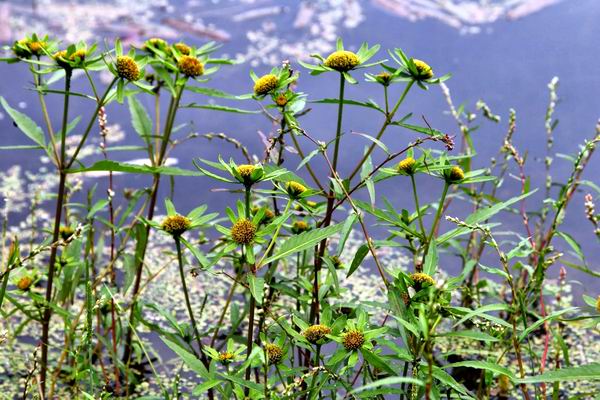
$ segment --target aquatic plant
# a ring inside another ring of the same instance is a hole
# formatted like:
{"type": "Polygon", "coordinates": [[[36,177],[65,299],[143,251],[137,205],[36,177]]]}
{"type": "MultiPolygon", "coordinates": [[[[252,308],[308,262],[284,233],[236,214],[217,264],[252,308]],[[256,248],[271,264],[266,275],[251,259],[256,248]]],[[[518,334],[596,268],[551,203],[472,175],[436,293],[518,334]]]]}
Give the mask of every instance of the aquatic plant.
{"type": "MultiPolygon", "coordinates": [[[[389,51],[390,59],[369,63],[380,47],[363,45],[353,53],[339,41],[335,52],[313,64],[301,63],[322,80],[339,77],[337,97],[313,100],[313,107],[334,105],[336,117],[319,125],[330,134],[325,142],[316,139],[303,120],[311,117],[300,76],[288,61],[259,77],[252,71],[247,93],[236,95],[211,88],[210,81],[229,60],[211,56],[218,48],[212,43],[196,47],[155,38],[125,52],[120,42],[104,51],[82,41],[59,52],[57,41],[32,35],[11,45],[12,61],[27,66],[32,74],[44,128],[0,97],[0,105],[33,145],[3,148],[37,150],[53,164],[23,190],[18,169],[1,173],[0,188],[7,201],[3,224],[0,282],[0,353],[3,357],[1,386],[9,396],[50,398],[179,397],[304,399],[329,398],[507,398],[588,397],[594,394],[600,374],[598,338],[600,296],[584,294],[573,307],[566,266],[597,278],[581,247],[562,225],[569,205],[581,187],[598,192],[597,185],[583,175],[600,139],[600,124],[575,155],[562,157],[572,166],[565,182],[556,181],[551,174],[557,79],[550,82],[550,102],[545,119],[547,157],[542,161],[546,177],[540,200],[527,173],[531,162],[515,144],[516,113],[511,109],[499,156],[482,169],[471,136],[477,115],[455,106],[439,66],[433,67],[396,49],[389,51]],[[187,134],[188,125],[178,126],[177,117],[182,107],[245,114],[262,113],[275,127],[265,142],[264,156],[253,155],[238,141],[224,134],[200,136],[208,140],[220,139],[240,150],[228,159],[193,159],[194,170],[168,165],[168,154],[181,142],[201,137],[187,134]],[[178,176],[209,179],[222,186],[233,205],[221,208],[200,204],[186,214],[177,211],[172,195],[164,199],[164,215],[159,215],[160,182],[169,177],[173,194],[178,176]],[[399,118],[398,111],[407,107],[410,90],[440,88],[460,133],[457,137],[412,120],[411,111],[399,118]],[[109,159],[109,150],[118,151],[108,125],[107,106],[122,107],[125,102],[146,163],[141,165],[109,159]],[[380,117],[362,152],[343,154],[347,174],[339,169],[343,153],[344,109],[350,107],[380,117]],[[367,69],[363,80],[380,88],[383,102],[346,98],[345,84],[359,84],[358,71],[367,69]],[[115,174],[140,174],[152,178],[149,187],[116,193],[115,174]],[[389,127],[411,133],[403,148],[391,150],[382,139],[389,127]],[[74,100],[92,105],[82,128],[71,114],[74,100]],[[254,103],[242,108],[198,101],[203,96],[254,103]],[[98,194],[85,178],[94,173],[107,180],[107,194],[98,194]],[[385,198],[380,192],[387,181],[402,188],[401,198],[385,198]],[[47,96],[60,96],[64,104],[59,116],[50,113],[47,96]],[[85,80],[84,94],[72,91],[71,84],[77,70],[85,80]],[[16,226],[8,217],[28,208],[31,214],[16,226]],[[174,358],[156,357],[165,344],[174,358]],[[104,89],[99,76],[103,71],[112,77],[104,89]],[[153,113],[147,110],[142,99],[154,102],[153,113]],[[92,164],[85,158],[93,153],[101,158],[92,164]],[[50,189],[56,193],[48,199],[39,196],[50,189]],[[458,273],[451,274],[447,265],[459,265],[458,273]],[[560,267],[558,281],[548,274],[560,267]],[[60,81],[65,90],[49,88],[60,81]],[[90,136],[97,122],[99,136],[90,136]],[[43,204],[53,202],[50,215],[43,204]]],[[[587,194],[580,216],[591,223],[590,237],[599,237],[594,195],[587,194]]],[[[482,100],[475,105],[484,121],[498,127],[502,120],[482,100]]]]}

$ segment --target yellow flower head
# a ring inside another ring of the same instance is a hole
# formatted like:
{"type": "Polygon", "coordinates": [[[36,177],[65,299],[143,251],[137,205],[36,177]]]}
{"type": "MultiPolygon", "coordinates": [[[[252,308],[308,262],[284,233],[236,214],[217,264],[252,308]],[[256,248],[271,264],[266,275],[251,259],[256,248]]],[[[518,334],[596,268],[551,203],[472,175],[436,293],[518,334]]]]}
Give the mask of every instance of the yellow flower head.
{"type": "Polygon", "coordinates": [[[154,49],[156,49],[164,50],[168,47],[168,43],[163,39],[159,38],[149,38],[144,44],[143,49],[148,52],[153,54],[156,51],[154,49]],[[154,48],[153,50],[150,46],[154,48]]]}
{"type": "Polygon", "coordinates": [[[69,226],[61,226],[59,229],[59,233],[62,239],[66,241],[68,239],[75,233],[75,230],[69,226]]]}
{"type": "Polygon", "coordinates": [[[600,314],[600,294],[597,298],[596,303],[596,309],[600,314]]]}
{"type": "Polygon", "coordinates": [[[286,185],[286,190],[289,195],[294,198],[298,197],[299,196],[307,190],[307,188],[303,185],[295,181],[288,181],[286,185]]]}
{"type": "Polygon", "coordinates": [[[417,78],[421,80],[431,79],[432,78],[434,74],[432,69],[428,64],[421,60],[417,59],[413,59],[413,61],[417,70],[417,78]]]}
{"type": "Polygon", "coordinates": [[[133,81],[137,81],[140,76],[140,71],[138,65],[135,60],[131,57],[127,56],[118,56],[115,65],[118,77],[126,80],[133,81]]]}
{"type": "Polygon", "coordinates": [[[344,268],[344,264],[338,256],[332,256],[331,258],[334,268],[339,269],[340,269],[344,268]]]}
{"type": "Polygon", "coordinates": [[[87,54],[87,51],[84,49],[80,49],[73,52],[69,56],[67,50],[58,51],[52,56],[58,65],[64,68],[71,68],[73,62],[80,64],[84,61],[87,54]]]}
{"type": "Polygon", "coordinates": [[[43,51],[47,44],[43,41],[31,41],[27,43],[29,49],[34,55],[39,56],[43,54],[43,51]]]}
{"type": "Polygon", "coordinates": [[[192,56],[184,55],[179,59],[178,65],[179,71],[183,74],[188,77],[196,77],[200,76],[204,74],[204,66],[201,61],[197,58],[192,56]]]}
{"type": "Polygon", "coordinates": [[[429,275],[424,273],[413,273],[410,277],[413,282],[414,282],[413,287],[417,290],[419,290],[424,286],[434,285],[435,283],[434,279],[429,275]]]}
{"type": "Polygon", "coordinates": [[[318,325],[313,325],[307,328],[302,334],[310,343],[316,344],[321,340],[326,338],[326,335],[331,334],[331,328],[325,325],[317,324],[318,325]]]}
{"type": "Polygon", "coordinates": [[[415,171],[416,163],[415,159],[411,157],[407,157],[398,163],[397,168],[398,173],[403,173],[407,175],[412,175],[415,171]]]}
{"type": "Polygon", "coordinates": [[[458,182],[463,180],[465,176],[463,170],[458,166],[453,166],[447,173],[446,178],[449,183],[453,183],[458,182]]]}
{"type": "Polygon", "coordinates": [[[350,330],[343,334],[342,339],[342,343],[345,349],[351,351],[360,349],[363,345],[365,341],[365,337],[363,332],[358,330],[354,329],[350,330]]]}
{"type": "Polygon", "coordinates": [[[268,363],[273,365],[278,363],[282,360],[283,356],[283,350],[278,346],[277,345],[269,343],[265,345],[266,354],[267,352],[268,363]]]}
{"type": "MultiPolygon", "coordinates": [[[[263,223],[266,223],[272,220],[275,216],[274,212],[268,208],[263,209],[265,210],[262,220],[259,222],[263,223]]],[[[256,215],[261,209],[261,208],[257,206],[253,206],[251,211],[252,215],[256,215]]]]}
{"type": "Polygon", "coordinates": [[[297,220],[293,222],[292,229],[291,229],[293,233],[298,234],[310,230],[310,227],[306,221],[301,220],[297,220]]]}
{"type": "Polygon", "coordinates": [[[261,168],[259,171],[259,173],[255,174],[255,171],[257,171],[257,166],[250,164],[245,164],[237,166],[236,171],[241,177],[241,181],[246,185],[251,185],[255,183],[261,179],[263,175],[261,168]]]}
{"type": "Polygon", "coordinates": [[[220,353],[219,354],[218,358],[220,363],[227,364],[232,363],[235,359],[235,354],[231,352],[225,351],[224,351],[220,353]]]}
{"type": "Polygon", "coordinates": [[[28,290],[31,286],[33,282],[33,280],[31,277],[27,276],[22,276],[17,283],[17,288],[23,291],[24,291],[28,290]]]}
{"type": "Polygon", "coordinates": [[[177,49],[182,55],[190,55],[191,51],[191,49],[187,44],[180,42],[173,45],[173,47],[177,49]]]}
{"type": "Polygon", "coordinates": [[[340,50],[341,51],[336,51],[330,54],[325,61],[324,64],[326,66],[340,72],[346,72],[358,66],[360,62],[358,56],[354,53],[350,51],[340,50]]]}
{"type": "Polygon", "coordinates": [[[237,243],[241,245],[248,244],[252,243],[256,235],[256,227],[253,222],[247,219],[243,218],[234,223],[231,229],[231,235],[233,240],[237,243]]]}
{"type": "Polygon", "coordinates": [[[166,232],[174,236],[179,236],[188,230],[191,226],[191,221],[187,217],[179,215],[173,215],[165,218],[161,224],[161,228],[166,232]]]}
{"type": "Polygon", "coordinates": [[[255,83],[253,88],[255,95],[259,96],[263,96],[269,93],[275,89],[278,85],[279,80],[276,75],[272,74],[266,74],[259,78],[255,83]]]}
{"type": "Polygon", "coordinates": [[[392,80],[392,76],[390,73],[386,72],[381,72],[376,76],[378,81],[379,82],[383,85],[385,86],[389,86],[392,80]]]}

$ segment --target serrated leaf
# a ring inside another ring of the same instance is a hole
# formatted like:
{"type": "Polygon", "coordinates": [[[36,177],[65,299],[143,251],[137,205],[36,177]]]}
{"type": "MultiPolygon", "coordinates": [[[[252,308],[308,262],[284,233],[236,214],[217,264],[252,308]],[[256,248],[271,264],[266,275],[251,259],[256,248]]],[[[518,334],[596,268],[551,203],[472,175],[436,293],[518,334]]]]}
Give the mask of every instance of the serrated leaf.
{"type": "Polygon", "coordinates": [[[25,114],[18,111],[12,108],[5,99],[4,97],[0,96],[0,103],[17,126],[23,133],[37,144],[45,149],[45,143],[44,134],[41,128],[30,118],[25,114]]]}
{"type": "Polygon", "coordinates": [[[128,96],[128,103],[129,109],[131,116],[132,125],[139,136],[143,139],[145,143],[149,143],[153,134],[152,129],[153,124],[151,119],[142,103],[134,96],[128,96]]]}

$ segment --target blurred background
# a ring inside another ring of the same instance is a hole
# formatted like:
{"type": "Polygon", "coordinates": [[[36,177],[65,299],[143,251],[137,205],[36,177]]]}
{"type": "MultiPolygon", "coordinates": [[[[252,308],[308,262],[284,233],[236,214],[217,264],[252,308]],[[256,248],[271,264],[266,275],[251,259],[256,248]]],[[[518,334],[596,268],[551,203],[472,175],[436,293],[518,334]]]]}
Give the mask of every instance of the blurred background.
{"type": "MultiPolygon", "coordinates": [[[[528,156],[527,171],[532,177],[532,187],[544,187],[543,159],[546,145],[544,118],[549,99],[547,85],[555,75],[560,78],[556,116],[560,121],[555,133],[555,151],[573,155],[584,139],[592,137],[600,111],[600,83],[598,50],[600,3],[596,0],[321,0],[306,1],[230,0],[42,1],[12,0],[0,2],[0,43],[9,44],[29,33],[48,34],[69,43],[80,41],[98,42],[101,49],[118,37],[127,45],[140,45],[148,37],[161,37],[171,42],[182,40],[193,46],[213,40],[223,45],[217,53],[238,59],[239,65],[225,67],[205,85],[237,94],[252,92],[251,68],[260,76],[287,59],[302,72],[297,90],[310,93],[310,100],[337,96],[337,79],[331,74],[312,77],[295,62],[300,58],[308,61],[311,52],[326,55],[334,49],[336,37],[342,37],[347,48],[355,51],[363,41],[383,46],[375,59],[387,58],[387,49],[402,48],[409,56],[428,61],[437,75],[453,74],[448,83],[456,106],[464,103],[467,110],[475,112],[475,103],[482,98],[495,114],[503,116],[498,124],[481,121],[482,127],[473,134],[478,154],[476,165],[484,166],[497,154],[507,129],[508,109],[517,109],[516,146],[528,156]]],[[[184,133],[224,133],[242,142],[252,152],[262,157],[264,146],[262,135],[267,136],[274,129],[263,116],[188,110],[180,114],[178,123],[188,123],[184,133]]],[[[415,88],[397,115],[414,113],[413,122],[422,125],[421,115],[434,127],[455,136],[459,133],[439,86],[434,86],[427,92],[415,88]]],[[[25,89],[31,88],[31,77],[24,65],[0,64],[0,94],[39,122],[34,93],[25,89]]],[[[222,141],[198,139],[174,150],[173,159],[181,168],[193,169],[192,158],[200,157],[214,160],[218,153],[242,163],[241,153],[222,141]]],[[[179,178],[174,200],[183,211],[201,203],[218,204],[226,199],[221,191],[206,191],[203,178],[179,178]]],[[[598,244],[585,220],[582,191],[573,202],[563,228],[581,242],[586,254],[598,254],[598,244]]],[[[306,129],[322,140],[332,137],[335,127],[335,105],[317,105],[303,120],[306,129]]],[[[382,124],[378,113],[349,108],[344,120],[344,131],[373,133],[382,124]]],[[[45,167],[36,152],[1,152],[0,169],[5,170],[14,164],[33,172],[45,167]]],[[[110,105],[106,113],[114,130],[126,133],[121,144],[138,144],[139,137],[132,133],[127,108],[110,105]]],[[[342,173],[347,172],[367,144],[362,136],[347,134],[343,142],[342,173]]],[[[361,72],[354,75],[361,82],[347,91],[349,99],[382,101],[381,87],[363,81],[361,72]]],[[[379,194],[390,198],[398,209],[414,207],[400,184],[384,183],[379,194]]],[[[0,113],[2,144],[29,144],[4,114],[0,113]]],[[[392,151],[405,147],[413,136],[399,128],[387,132],[384,138],[392,151]]],[[[566,180],[571,163],[556,157],[552,168],[555,179],[566,180]]],[[[116,179],[118,189],[147,184],[149,179],[137,176],[116,179]]],[[[423,184],[424,198],[430,202],[440,194],[439,181],[423,184]]],[[[497,197],[505,199],[518,193],[519,189],[511,177],[497,197]]],[[[600,159],[595,156],[585,178],[596,183],[600,159]]],[[[142,153],[114,152],[110,157],[121,160],[138,159],[142,153]]],[[[233,103],[218,101],[243,108],[258,109],[252,102],[233,103]]],[[[398,97],[403,86],[393,86],[391,96],[398,97]]],[[[297,165],[297,155],[288,152],[285,157],[297,165]]],[[[520,219],[506,222],[519,230],[520,219]]],[[[75,111],[90,112],[82,102],[75,111]]],[[[62,106],[51,102],[51,110],[60,111],[62,106]]],[[[80,89],[86,90],[84,79],[79,79],[80,89]]],[[[308,142],[302,143],[308,153],[312,148],[308,142]]],[[[315,168],[325,171],[319,160],[315,168]]],[[[530,203],[542,200],[541,194],[530,203]]],[[[599,193],[585,187],[596,197],[599,193]]],[[[149,97],[145,106],[153,106],[149,97]]],[[[375,162],[383,156],[376,153],[375,162]]]]}

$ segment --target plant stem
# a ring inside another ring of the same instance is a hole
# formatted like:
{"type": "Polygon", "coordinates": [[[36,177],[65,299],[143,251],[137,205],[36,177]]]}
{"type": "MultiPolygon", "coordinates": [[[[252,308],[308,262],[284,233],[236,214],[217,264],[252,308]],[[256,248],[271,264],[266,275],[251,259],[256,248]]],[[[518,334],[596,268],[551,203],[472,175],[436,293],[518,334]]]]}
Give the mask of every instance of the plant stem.
{"type": "MultiPolygon", "coordinates": [[[[401,96],[394,106],[391,112],[387,113],[387,90],[385,91],[386,107],[386,118],[376,137],[378,141],[383,135],[388,126],[391,124],[394,117],[398,109],[403,102],[415,81],[411,80],[406,86],[401,96]]],[[[355,168],[349,176],[348,179],[349,181],[353,179],[360,170],[362,166],[367,159],[374,150],[377,143],[372,143],[362,158],[357,164],[355,168]]]]}
{"type": "Polygon", "coordinates": [[[418,219],[422,235],[423,235],[423,237],[424,241],[427,236],[426,235],[426,231],[424,226],[422,217],[418,198],[418,194],[415,181],[414,174],[410,175],[412,187],[414,200],[415,200],[415,205],[418,217],[418,219]]]}
{"type": "Polygon", "coordinates": [[[179,237],[175,236],[174,235],[174,239],[177,251],[178,263],[180,276],[185,299],[187,309],[190,319],[193,331],[197,341],[200,353],[202,354],[203,347],[191,305],[187,285],[185,280],[185,276],[183,264],[183,260],[180,241],[179,237]]]}
{"type": "MultiPolygon", "coordinates": [[[[43,318],[42,321],[41,355],[40,368],[40,387],[42,393],[45,397],[46,383],[47,367],[49,332],[50,321],[52,313],[51,309],[49,305],[52,299],[52,291],[57,251],[57,246],[52,246],[49,262],[48,275],[46,290],[43,318]]],[[[53,237],[53,243],[58,241],[60,230],[60,225],[62,214],[63,203],[65,195],[66,181],[66,174],[60,170],[58,193],[56,204],[53,237]]]]}
{"type": "MultiPolygon", "coordinates": [[[[60,233],[60,226],[66,189],[66,173],[64,169],[65,165],[66,151],[66,139],[68,120],[70,91],[72,74],[70,69],[65,69],[65,90],[63,108],[61,139],[60,159],[58,164],[59,172],[59,181],[53,232],[53,243],[58,241],[60,233]]],[[[52,299],[56,259],[58,247],[53,245],[50,256],[48,271],[48,279],[46,288],[44,309],[42,323],[41,354],[40,369],[40,389],[43,398],[46,393],[46,385],[49,333],[52,310],[50,306],[52,299]]]]}
{"type": "MultiPolygon", "coordinates": [[[[165,124],[165,128],[160,150],[156,162],[158,167],[164,163],[163,159],[165,154],[172,130],[176,112],[183,92],[183,85],[171,100],[165,124]]],[[[136,268],[136,273],[132,295],[132,303],[130,307],[129,325],[134,326],[133,321],[135,313],[134,312],[138,294],[140,287],[144,261],[150,230],[148,225],[145,230],[145,242],[140,253],[138,264],[136,268]]],[[[160,174],[155,174],[153,184],[151,191],[147,217],[148,220],[152,220],[154,215],[160,181],[160,174]]],[[[124,364],[128,364],[131,354],[132,329],[128,328],[126,335],[124,348],[123,359],[124,364]]]]}
{"type": "MultiPolygon", "coordinates": [[[[319,308],[319,301],[318,297],[319,285],[318,279],[322,263],[322,258],[325,253],[327,243],[327,239],[323,239],[320,243],[315,253],[314,268],[313,296],[309,318],[311,324],[318,320],[319,308]]],[[[336,132],[331,176],[334,180],[337,172],[337,166],[342,127],[345,79],[342,73],[340,73],[339,99],[336,132]]],[[[333,183],[330,183],[325,216],[324,215],[323,227],[329,226],[332,219],[334,200],[334,188],[333,183]]]]}
{"type": "MultiPolygon", "coordinates": [[[[448,190],[450,185],[445,181],[444,186],[438,207],[432,224],[431,229],[426,241],[425,245],[425,249],[423,255],[423,261],[428,253],[429,248],[434,235],[442,213],[444,206],[445,200],[447,196],[448,190]]],[[[422,269],[422,264],[421,267],[422,269]]]]}

